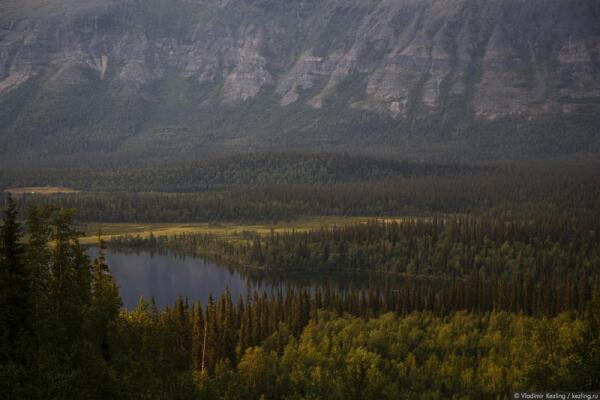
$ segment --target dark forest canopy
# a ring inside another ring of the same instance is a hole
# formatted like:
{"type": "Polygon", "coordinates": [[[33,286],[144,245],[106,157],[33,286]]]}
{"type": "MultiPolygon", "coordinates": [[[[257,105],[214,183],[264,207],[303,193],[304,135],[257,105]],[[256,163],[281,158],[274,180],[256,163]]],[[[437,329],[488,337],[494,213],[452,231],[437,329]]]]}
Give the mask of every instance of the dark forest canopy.
{"type": "Polygon", "coordinates": [[[591,168],[549,168],[545,165],[487,166],[416,164],[339,155],[274,154],[258,156],[239,156],[174,167],[105,171],[2,172],[4,186],[55,184],[86,190],[74,194],[10,196],[2,194],[8,205],[0,230],[0,392],[9,398],[174,399],[393,399],[418,396],[444,398],[459,396],[474,399],[509,396],[516,390],[600,389],[600,219],[600,176],[591,168]],[[152,222],[275,221],[322,215],[405,216],[397,222],[380,221],[327,229],[259,235],[244,233],[225,239],[210,235],[184,235],[147,239],[124,237],[109,243],[113,246],[153,249],[215,258],[250,272],[267,270],[323,272],[352,270],[383,282],[356,289],[326,286],[313,290],[291,285],[278,293],[249,292],[246,298],[234,299],[227,293],[203,306],[182,299],[160,311],[151,299],[141,300],[135,311],[122,310],[118,290],[102,252],[91,262],[80,245],[74,221],[152,222]],[[135,192],[113,191],[121,187],[135,192]]]}
{"type": "MultiPolygon", "coordinates": [[[[463,396],[474,399],[505,396],[520,390],[600,389],[600,298],[597,293],[587,302],[571,309],[565,296],[552,299],[566,306],[554,317],[536,317],[496,310],[488,312],[464,306],[469,312],[435,308],[433,303],[425,302],[420,312],[373,292],[289,289],[284,293],[248,293],[246,298],[232,299],[228,292],[208,302],[206,308],[179,298],[175,305],[159,311],[153,301],[142,300],[132,312],[121,309],[118,292],[104,259],[102,242],[100,255],[92,264],[79,244],[72,223],[73,211],[51,207],[30,207],[25,228],[18,222],[15,205],[9,201],[0,230],[0,389],[8,398],[131,399],[391,399],[414,396],[439,397],[463,396]]],[[[527,297],[518,296],[511,300],[527,306],[527,297]]],[[[578,237],[578,233],[567,233],[558,240],[578,237]]],[[[505,234],[519,236],[520,229],[509,229],[505,234]]]]}
{"type": "Polygon", "coordinates": [[[377,181],[396,178],[410,178],[426,176],[445,176],[486,175],[499,170],[498,167],[467,165],[452,163],[434,163],[399,161],[390,159],[335,153],[310,153],[289,152],[285,153],[268,153],[242,154],[224,157],[215,157],[179,164],[172,162],[165,165],[143,167],[133,161],[130,165],[106,166],[93,168],[85,164],[78,166],[44,168],[40,167],[21,168],[16,169],[4,168],[0,173],[0,189],[6,189],[10,187],[51,185],[69,187],[79,190],[112,192],[116,191],[141,192],[157,191],[162,192],[191,192],[237,186],[252,186],[290,184],[329,183],[377,181]]]}
{"type": "Polygon", "coordinates": [[[485,277],[497,275],[507,277],[515,275],[564,274],[570,273],[580,276],[587,273],[600,274],[600,216],[596,215],[582,218],[556,217],[541,217],[525,219],[458,217],[409,218],[396,221],[373,220],[366,223],[301,231],[274,232],[264,235],[243,231],[231,237],[224,238],[215,234],[191,234],[185,233],[169,236],[142,238],[131,236],[114,237],[109,243],[114,246],[153,248],[164,248],[179,252],[200,255],[218,255],[240,265],[277,270],[342,270],[393,273],[406,273],[412,275],[444,275],[456,277],[478,272],[485,277]]]}
{"type": "Polygon", "coordinates": [[[453,310],[493,311],[502,310],[538,315],[555,315],[563,311],[582,308],[596,291],[600,290],[600,218],[542,218],[521,220],[463,217],[443,218],[412,218],[397,222],[372,221],[368,223],[301,232],[273,233],[263,236],[246,232],[227,239],[211,234],[182,234],[169,237],[145,238],[128,236],[112,239],[110,246],[155,250],[167,250],[174,253],[206,257],[246,268],[266,270],[323,274],[334,272],[398,275],[408,279],[427,278],[432,280],[411,284],[386,282],[383,290],[368,296],[384,299],[381,308],[388,311],[404,311],[427,310],[441,313],[453,310]]]}
{"type": "Polygon", "coordinates": [[[234,221],[238,222],[290,220],[310,216],[333,215],[362,216],[389,216],[446,213],[469,213],[501,215],[549,215],[594,213],[600,211],[600,178],[597,160],[566,161],[551,164],[546,162],[508,165],[474,165],[418,163],[332,153],[267,153],[251,155],[240,155],[158,167],[72,168],[17,170],[7,169],[0,171],[0,189],[36,186],[61,186],[81,191],[69,194],[22,194],[16,197],[20,212],[24,212],[28,203],[38,204],[51,203],[64,207],[78,209],[78,221],[131,222],[193,222],[234,221]]]}
{"type": "Polygon", "coordinates": [[[404,181],[440,178],[456,181],[473,179],[475,184],[484,179],[490,179],[498,183],[518,182],[534,184],[542,182],[576,180],[597,178],[600,162],[597,158],[576,158],[504,164],[464,164],[448,162],[420,162],[342,153],[288,152],[277,152],[205,157],[186,162],[171,162],[158,165],[131,158],[128,163],[122,164],[115,163],[97,164],[83,162],[75,165],[67,163],[53,166],[39,165],[33,159],[27,166],[17,167],[8,165],[0,167],[0,189],[4,190],[13,187],[42,186],[61,186],[83,191],[106,192],[194,192],[243,186],[245,187],[283,185],[348,183],[355,182],[404,181]]]}
{"type": "Polygon", "coordinates": [[[593,163],[573,164],[550,167],[544,163],[507,167],[481,167],[457,165],[400,163],[392,161],[336,155],[277,154],[258,156],[242,156],[186,166],[95,172],[80,170],[61,172],[53,171],[15,174],[4,171],[3,186],[44,185],[50,184],[82,189],[94,189],[102,191],[52,195],[23,195],[18,197],[19,208],[23,213],[27,203],[52,203],[65,207],[78,209],[77,219],[81,221],[143,222],[276,221],[323,215],[378,216],[417,215],[443,213],[468,213],[502,215],[553,215],[594,213],[600,211],[600,176],[593,163]],[[185,191],[203,189],[195,192],[185,191]]]}

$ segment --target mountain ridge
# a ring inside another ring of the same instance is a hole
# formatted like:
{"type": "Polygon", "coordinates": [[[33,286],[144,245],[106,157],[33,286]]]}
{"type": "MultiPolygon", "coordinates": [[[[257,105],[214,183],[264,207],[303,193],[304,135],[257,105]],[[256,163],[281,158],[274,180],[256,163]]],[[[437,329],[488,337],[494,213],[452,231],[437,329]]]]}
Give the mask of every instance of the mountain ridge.
{"type": "Polygon", "coordinates": [[[600,151],[600,23],[600,3],[589,0],[411,0],[349,1],[217,0],[197,1],[171,0],[9,1],[0,6],[0,153],[4,159],[20,159],[23,154],[50,157],[72,154],[116,154],[125,157],[173,157],[250,151],[309,150],[364,152],[398,156],[419,154],[424,158],[492,158],[549,156],[600,151]]]}

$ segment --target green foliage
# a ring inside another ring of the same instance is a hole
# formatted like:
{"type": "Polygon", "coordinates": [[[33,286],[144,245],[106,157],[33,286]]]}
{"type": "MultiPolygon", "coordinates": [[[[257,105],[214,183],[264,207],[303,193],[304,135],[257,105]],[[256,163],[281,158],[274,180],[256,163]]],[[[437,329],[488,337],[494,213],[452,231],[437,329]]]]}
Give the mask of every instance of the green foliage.
{"type": "Polygon", "coordinates": [[[189,164],[142,169],[108,170],[103,172],[58,170],[39,173],[29,171],[0,173],[1,187],[56,185],[102,192],[53,195],[24,195],[17,199],[20,211],[25,211],[27,203],[40,204],[49,202],[63,207],[79,209],[78,219],[82,221],[141,222],[281,221],[308,216],[336,215],[351,216],[390,216],[447,213],[467,213],[514,216],[588,215],[600,211],[600,188],[597,163],[584,161],[580,164],[500,166],[473,166],[454,164],[434,164],[401,162],[364,157],[330,154],[278,153],[220,158],[189,164]]]}
{"type": "Polygon", "coordinates": [[[0,294],[3,303],[1,364],[0,369],[0,385],[4,394],[11,398],[111,398],[115,395],[114,375],[106,363],[112,350],[105,339],[108,334],[108,326],[116,322],[120,305],[119,295],[115,285],[104,285],[101,281],[111,282],[102,259],[96,261],[97,270],[102,270],[102,276],[96,273],[93,286],[91,267],[88,259],[77,240],[79,233],[72,227],[73,210],[45,207],[39,208],[31,207],[27,220],[27,238],[23,238],[19,232],[14,204],[9,200],[0,238],[2,253],[1,262],[2,284],[0,294]],[[101,286],[108,286],[108,290],[101,290],[101,286]],[[105,307],[112,302],[113,307],[105,307]]]}
{"type": "Polygon", "coordinates": [[[371,157],[331,153],[281,152],[276,153],[240,154],[191,162],[165,165],[158,167],[147,167],[87,169],[58,168],[54,169],[30,169],[8,170],[0,172],[3,188],[11,187],[45,185],[55,181],[57,185],[71,187],[88,191],[119,192],[126,188],[128,192],[191,192],[240,186],[260,186],[265,185],[364,182],[377,181],[396,178],[439,177],[457,177],[474,175],[485,176],[497,170],[493,167],[442,163],[411,162],[371,157]]]}
{"type": "Polygon", "coordinates": [[[2,316],[3,335],[2,342],[8,339],[7,346],[13,345],[23,330],[27,330],[29,307],[29,288],[30,281],[29,272],[23,260],[23,248],[20,242],[22,235],[21,226],[17,219],[16,202],[9,196],[4,214],[3,223],[0,229],[0,283],[1,289],[0,305],[2,316]]]}
{"type": "Polygon", "coordinates": [[[27,379],[27,370],[23,364],[27,358],[23,351],[26,347],[30,335],[31,313],[29,298],[30,292],[28,271],[23,259],[23,248],[20,242],[22,238],[21,227],[17,220],[16,204],[9,196],[0,229],[0,392],[16,396],[25,396],[28,391],[9,385],[12,380],[27,379]]]}
{"type": "Polygon", "coordinates": [[[99,252],[98,256],[93,263],[93,268],[91,288],[91,303],[89,308],[88,315],[90,326],[94,334],[98,339],[96,345],[101,352],[103,357],[108,362],[110,358],[109,347],[109,330],[112,329],[112,325],[118,316],[122,304],[116,283],[110,274],[109,269],[105,262],[105,245],[99,233],[99,252]]]}
{"type": "MultiPolygon", "coordinates": [[[[248,348],[236,370],[227,369],[227,379],[242,390],[244,398],[341,399],[451,398],[457,396],[464,398],[489,398],[507,396],[516,391],[529,390],[548,390],[572,387],[582,374],[582,360],[575,352],[583,338],[584,322],[565,313],[553,319],[537,319],[508,313],[474,314],[458,313],[443,319],[426,313],[416,313],[403,317],[387,314],[375,319],[365,320],[360,318],[340,317],[322,312],[303,331],[298,340],[289,343],[281,353],[271,352],[259,347],[248,348]]],[[[213,374],[202,378],[203,387],[218,385],[224,371],[218,370],[213,374]]],[[[221,398],[219,393],[213,393],[213,398],[221,398]]],[[[597,376],[597,369],[590,374],[597,376]]]]}
{"type": "MultiPolygon", "coordinates": [[[[250,233],[224,238],[211,234],[181,234],[152,240],[126,236],[112,239],[111,246],[166,250],[176,254],[201,256],[240,266],[242,270],[260,270],[318,274],[337,272],[411,278],[405,282],[386,282],[382,292],[379,284],[379,293],[366,293],[372,310],[386,309],[401,312],[428,310],[443,314],[453,310],[503,310],[538,315],[554,315],[567,310],[582,311],[594,292],[600,288],[600,244],[598,234],[600,223],[597,215],[582,218],[534,217],[520,219],[461,217],[410,218],[399,222],[372,221],[365,224],[297,232],[272,233],[264,236],[250,233]]],[[[354,306],[359,307],[359,293],[343,307],[345,311],[352,312],[354,306]]]]}
{"type": "MultiPolygon", "coordinates": [[[[286,288],[285,292],[248,293],[246,299],[232,300],[229,290],[203,307],[180,298],[173,306],[158,310],[153,300],[141,299],[135,311],[121,310],[118,291],[105,260],[102,240],[98,258],[91,264],[78,242],[79,234],[73,226],[73,210],[52,207],[30,208],[27,220],[27,235],[23,237],[13,201],[9,201],[0,230],[0,329],[0,393],[10,399],[292,399],[503,398],[518,390],[600,389],[600,302],[597,275],[595,220],[539,220],[519,221],[460,218],[444,220],[415,220],[404,225],[376,222],[359,226],[255,238],[246,245],[249,256],[268,259],[271,246],[303,244],[297,254],[312,257],[311,243],[321,242],[315,261],[328,264],[337,248],[359,246],[345,257],[349,263],[371,245],[387,255],[379,242],[402,243],[405,237],[415,243],[393,251],[435,258],[435,265],[444,266],[442,254],[457,258],[458,266],[487,255],[491,261],[473,261],[474,270],[495,266],[488,286],[489,271],[460,276],[448,290],[434,291],[431,286],[366,291],[286,288]],[[533,259],[518,265],[529,245],[533,250],[533,259]],[[535,279],[541,279],[546,291],[535,289],[535,279]],[[499,278],[505,273],[516,278],[508,283],[499,278]]],[[[169,239],[155,238],[147,243],[151,246],[212,244],[214,238],[192,236],[169,239]]]]}

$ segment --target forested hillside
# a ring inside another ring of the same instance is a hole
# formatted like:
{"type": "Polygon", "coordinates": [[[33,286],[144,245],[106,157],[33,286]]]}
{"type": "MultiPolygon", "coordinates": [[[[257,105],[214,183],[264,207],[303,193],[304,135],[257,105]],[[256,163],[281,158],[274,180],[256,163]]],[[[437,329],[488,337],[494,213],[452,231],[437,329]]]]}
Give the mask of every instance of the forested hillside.
{"type": "Polygon", "coordinates": [[[216,157],[190,162],[180,162],[157,166],[138,166],[134,160],[127,166],[107,166],[103,167],[84,165],[80,168],[59,167],[42,168],[33,161],[29,167],[8,167],[0,172],[0,190],[15,187],[42,186],[52,185],[69,187],[78,190],[104,192],[194,192],[241,186],[248,187],[266,185],[342,183],[349,182],[373,182],[398,178],[406,178],[479,175],[486,176],[495,172],[506,176],[509,172],[493,166],[478,166],[469,164],[412,162],[356,155],[332,153],[286,152],[274,153],[240,154],[223,157],[216,157]]]}
{"type": "MultiPolygon", "coordinates": [[[[284,293],[249,293],[246,298],[232,299],[228,292],[217,299],[210,298],[205,308],[180,299],[172,306],[159,311],[153,301],[141,299],[135,311],[120,310],[118,290],[105,262],[102,242],[99,257],[90,264],[72,226],[72,211],[50,207],[30,208],[25,232],[18,221],[15,204],[9,201],[0,229],[0,390],[7,398],[188,399],[266,399],[270,398],[389,399],[417,396],[443,398],[457,396],[475,399],[509,396],[517,390],[597,390],[600,386],[600,299],[596,289],[579,303],[567,303],[573,288],[559,296],[551,295],[551,301],[561,305],[561,309],[536,311],[528,308],[527,288],[511,300],[519,314],[478,308],[478,297],[467,296],[461,308],[473,311],[466,314],[425,301],[421,312],[369,290],[368,294],[349,291],[315,290],[288,288],[284,293]]],[[[550,238],[569,240],[560,235],[570,236],[574,247],[585,253],[577,237],[594,249],[598,246],[583,233],[552,233],[553,224],[548,225],[550,238]]],[[[523,227],[507,225],[506,229],[490,226],[499,241],[532,233],[523,227]]],[[[598,275],[597,260],[590,263],[574,252],[573,263],[598,275]]],[[[484,235],[488,228],[474,229],[467,223],[459,235],[484,235]]],[[[550,269],[551,276],[558,279],[563,273],[550,269]]],[[[363,229],[376,232],[382,227],[371,225],[363,229]]],[[[344,235],[361,228],[354,227],[340,233],[344,235]]]]}
{"type": "Polygon", "coordinates": [[[451,0],[233,0],[229,1],[149,0],[2,0],[0,8],[0,160],[25,166],[33,159],[44,159],[49,164],[66,162],[81,164],[93,160],[161,162],[260,150],[316,150],[355,151],[432,160],[529,158],[587,153],[597,154],[600,149],[599,133],[600,9],[596,0],[451,0]]]}
{"type": "MultiPolygon", "coordinates": [[[[600,183],[594,163],[575,168],[561,165],[552,168],[531,166],[519,167],[478,167],[457,165],[383,162],[369,160],[325,157],[318,162],[312,157],[288,163],[278,161],[278,157],[261,158],[255,170],[245,168],[250,162],[216,164],[223,166],[219,170],[211,162],[205,167],[191,168],[187,171],[180,167],[161,171],[152,169],[128,172],[98,173],[99,179],[90,181],[82,171],[63,175],[50,170],[48,183],[57,184],[74,184],[75,188],[98,187],[104,191],[54,195],[20,194],[16,199],[22,212],[28,204],[50,203],[78,209],[77,219],[81,221],[110,222],[271,222],[291,220],[311,216],[390,216],[465,213],[496,215],[545,215],[549,216],[594,214],[600,211],[600,183]],[[154,190],[203,188],[207,189],[197,192],[180,193],[148,192],[154,190]],[[141,189],[141,193],[125,192],[129,190],[141,189]],[[108,188],[119,192],[107,192],[108,188]]],[[[41,183],[35,175],[19,178],[7,173],[12,182],[26,184],[41,183]]]]}
{"type": "Polygon", "coordinates": [[[176,254],[202,256],[247,268],[326,275],[332,272],[361,273],[365,276],[400,276],[408,278],[431,278],[429,284],[414,282],[385,282],[384,289],[369,294],[367,300],[358,296],[340,309],[352,312],[353,308],[361,309],[360,300],[386,311],[402,311],[429,310],[441,313],[453,310],[491,311],[500,310],[540,315],[554,315],[570,309],[582,310],[594,292],[600,290],[600,241],[597,233],[600,226],[600,220],[596,216],[578,219],[549,217],[520,220],[481,218],[418,218],[389,223],[374,221],[364,224],[300,232],[274,233],[261,236],[243,232],[236,238],[223,238],[210,234],[184,234],[160,238],[117,237],[110,242],[111,246],[153,250],[167,250],[176,254]]]}
{"type": "Polygon", "coordinates": [[[581,392],[600,392],[600,0],[0,0],[0,400],[275,400],[528,399],[524,392],[561,392],[570,399],[591,398],[581,392]]]}

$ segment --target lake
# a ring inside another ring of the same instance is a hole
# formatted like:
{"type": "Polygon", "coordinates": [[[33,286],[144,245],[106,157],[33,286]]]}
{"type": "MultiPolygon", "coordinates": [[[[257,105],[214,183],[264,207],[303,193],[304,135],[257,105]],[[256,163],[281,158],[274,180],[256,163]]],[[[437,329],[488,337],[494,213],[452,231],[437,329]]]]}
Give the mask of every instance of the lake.
{"type": "MultiPolygon", "coordinates": [[[[175,256],[166,254],[152,254],[148,252],[118,252],[107,248],[106,255],[106,261],[119,287],[123,305],[130,310],[135,308],[141,296],[147,299],[153,296],[158,306],[172,305],[178,296],[187,297],[190,302],[200,301],[204,305],[210,292],[216,298],[228,287],[231,291],[234,301],[240,295],[246,295],[246,280],[239,272],[234,269],[219,266],[200,258],[175,256]]],[[[91,248],[87,251],[91,258],[97,256],[97,248],[91,248]]],[[[262,288],[261,284],[254,284],[253,287],[262,288]]]]}
{"type": "MultiPolygon", "coordinates": [[[[159,308],[174,304],[178,296],[187,297],[190,303],[199,301],[205,306],[210,293],[216,299],[229,288],[234,302],[240,295],[245,297],[247,290],[267,291],[280,290],[285,294],[285,288],[290,286],[311,288],[322,287],[327,284],[336,289],[366,289],[371,285],[381,289],[384,284],[382,276],[372,277],[365,273],[331,272],[324,271],[314,272],[268,272],[249,269],[241,269],[219,265],[198,257],[176,255],[165,253],[152,253],[148,251],[106,249],[106,261],[119,287],[124,307],[130,310],[135,308],[141,297],[149,299],[153,296],[159,308]]],[[[407,283],[407,281],[396,277],[387,280],[395,288],[407,283]]],[[[89,247],[88,252],[91,259],[97,256],[97,247],[89,247]]]]}

